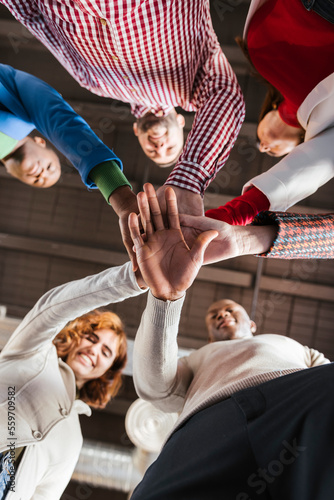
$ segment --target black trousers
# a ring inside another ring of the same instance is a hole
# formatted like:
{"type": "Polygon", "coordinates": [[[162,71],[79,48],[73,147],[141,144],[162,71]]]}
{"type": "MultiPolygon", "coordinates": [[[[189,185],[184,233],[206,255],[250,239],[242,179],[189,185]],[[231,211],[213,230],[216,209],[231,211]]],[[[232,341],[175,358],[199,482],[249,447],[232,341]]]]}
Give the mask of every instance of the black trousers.
{"type": "Polygon", "coordinates": [[[232,500],[334,500],[334,368],[333,364],[300,371],[237,393],[227,400],[218,403],[196,414],[171,436],[157,459],[147,471],[143,480],[134,491],[131,500],[209,500],[213,499],[232,500]]]}

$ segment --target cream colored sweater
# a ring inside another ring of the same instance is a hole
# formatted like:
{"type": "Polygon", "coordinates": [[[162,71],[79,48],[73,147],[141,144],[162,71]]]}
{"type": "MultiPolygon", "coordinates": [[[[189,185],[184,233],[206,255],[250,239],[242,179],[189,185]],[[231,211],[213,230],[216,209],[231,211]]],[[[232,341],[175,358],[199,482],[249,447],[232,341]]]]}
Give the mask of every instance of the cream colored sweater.
{"type": "Polygon", "coordinates": [[[179,320],[184,298],[174,302],[165,302],[157,299],[149,292],[147,306],[143,314],[140,326],[136,336],[134,351],[134,379],[136,390],[140,397],[151,402],[157,407],[167,412],[179,412],[180,416],[174,429],[178,427],[190,416],[238,391],[276,378],[300,370],[329,363],[324,355],[313,349],[308,348],[285,336],[268,334],[242,339],[216,342],[205,346],[191,353],[188,357],[177,359],[177,337],[179,320]]]}

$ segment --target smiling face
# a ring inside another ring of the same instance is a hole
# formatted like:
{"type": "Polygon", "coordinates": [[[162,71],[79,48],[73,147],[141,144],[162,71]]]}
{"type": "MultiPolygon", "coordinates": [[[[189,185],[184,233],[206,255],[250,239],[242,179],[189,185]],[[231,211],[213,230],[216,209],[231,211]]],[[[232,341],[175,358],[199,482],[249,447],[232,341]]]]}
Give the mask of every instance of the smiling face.
{"type": "Polygon", "coordinates": [[[272,156],[279,157],[289,153],[302,141],[303,129],[297,127],[293,127],[285,123],[280,117],[278,110],[276,109],[267,113],[260,122],[257,129],[257,135],[260,143],[259,146],[259,150],[272,156]]]}
{"type": "Polygon", "coordinates": [[[183,136],[183,129],[185,122],[184,117],[174,111],[163,117],[158,117],[150,113],[139,119],[133,126],[134,131],[145,154],[160,167],[168,167],[174,164],[177,160],[182,150],[184,141],[183,136]]]}
{"type": "Polygon", "coordinates": [[[210,342],[239,339],[241,338],[252,337],[256,330],[256,326],[254,322],[250,320],[249,316],[242,306],[231,300],[224,300],[226,299],[213,303],[209,308],[206,315],[206,323],[208,330],[210,342]]]}
{"type": "Polygon", "coordinates": [[[3,159],[2,161],[8,173],[23,182],[32,186],[46,188],[52,186],[58,181],[61,174],[61,168],[59,159],[56,153],[51,149],[47,147],[44,139],[37,137],[32,138],[28,137],[19,142],[15,150],[3,159]]]}
{"type": "Polygon", "coordinates": [[[107,372],[112,365],[118,353],[119,343],[119,339],[117,335],[113,330],[107,329],[99,329],[86,335],[81,341],[67,356],[66,362],[73,370],[76,380],[77,387],[81,389],[84,384],[90,380],[97,379],[107,372]]]}

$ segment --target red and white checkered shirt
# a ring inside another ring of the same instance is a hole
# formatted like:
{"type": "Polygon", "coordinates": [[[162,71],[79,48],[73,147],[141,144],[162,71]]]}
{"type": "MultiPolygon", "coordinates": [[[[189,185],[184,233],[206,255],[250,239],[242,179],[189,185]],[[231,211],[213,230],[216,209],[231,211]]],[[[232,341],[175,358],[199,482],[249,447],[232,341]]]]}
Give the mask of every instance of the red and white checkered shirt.
{"type": "Polygon", "coordinates": [[[130,103],[136,118],[148,112],[166,114],[176,107],[197,112],[185,146],[177,164],[166,182],[202,194],[227,160],[244,118],[244,101],[235,75],[221,49],[211,23],[209,0],[33,0],[0,0],[11,12],[17,20],[23,24],[46,46],[73,77],[84,87],[96,94],[130,103]]]}

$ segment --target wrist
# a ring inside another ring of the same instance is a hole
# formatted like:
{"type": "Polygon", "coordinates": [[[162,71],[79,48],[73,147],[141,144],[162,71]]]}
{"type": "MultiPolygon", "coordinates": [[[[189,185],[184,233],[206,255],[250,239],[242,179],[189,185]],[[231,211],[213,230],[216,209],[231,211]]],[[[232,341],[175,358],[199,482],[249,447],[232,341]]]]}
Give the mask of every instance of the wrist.
{"type": "Polygon", "coordinates": [[[166,184],[162,187],[171,187],[174,191],[176,195],[177,199],[178,209],[179,207],[179,213],[187,213],[193,215],[204,216],[204,205],[202,195],[189,189],[179,187],[172,184],[166,184]]]}
{"type": "Polygon", "coordinates": [[[145,289],[149,287],[147,285],[146,283],[142,277],[141,273],[139,269],[137,269],[134,274],[135,274],[136,280],[138,285],[141,289],[145,289]]]}
{"type": "Polygon", "coordinates": [[[135,200],[136,203],[136,196],[130,188],[129,186],[120,186],[110,195],[109,199],[109,203],[112,207],[117,215],[120,217],[123,212],[128,212],[130,207],[135,200]]]}
{"type": "Polygon", "coordinates": [[[268,251],[272,245],[277,235],[277,226],[273,225],[268,225],[264,226],[233,226],[235,240],[237,247],[238,255],[251,255],[264,253],[268,251]]]}
{"type": "Polygon", "coordinates": [[[161,291],[150,288],[152,295],[157,299],[166,302],[168,301],[173,302],[178,300],[184,297],[185,293],[186,292],[171,292],[161,293],[161,291]]]}

